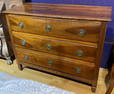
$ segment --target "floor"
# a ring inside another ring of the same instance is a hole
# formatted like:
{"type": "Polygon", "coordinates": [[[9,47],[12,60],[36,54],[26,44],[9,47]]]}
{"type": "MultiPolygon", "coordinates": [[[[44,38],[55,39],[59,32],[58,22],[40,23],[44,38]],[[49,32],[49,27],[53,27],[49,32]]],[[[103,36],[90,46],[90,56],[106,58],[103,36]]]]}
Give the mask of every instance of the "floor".
{"type": "MultiPolygon", "coordinates": [[[[55,87],[64,89],[68,91],[71,91],[77,94],[105,94],[106,89],[104,81],[104,78],[107,73],[107,70],[105,69],[100,69],[98,84],[97,90],[96,93],[92,93],[91,90],[90,86],[76,82],[66,79],[55,76],[40,72],[29,69],[26,69],[26,68],[22,71],[21,71],[17,68],[16,61],[15,61],[13,65],[7,65],[5,60],[0,60],[0,72],[4,72],[14,76],[28,79],[33,80],[44,83],[50,85],[55,86],[55,87]]],[[[114,94],[114,91],[111,93],[114,94]]]]}

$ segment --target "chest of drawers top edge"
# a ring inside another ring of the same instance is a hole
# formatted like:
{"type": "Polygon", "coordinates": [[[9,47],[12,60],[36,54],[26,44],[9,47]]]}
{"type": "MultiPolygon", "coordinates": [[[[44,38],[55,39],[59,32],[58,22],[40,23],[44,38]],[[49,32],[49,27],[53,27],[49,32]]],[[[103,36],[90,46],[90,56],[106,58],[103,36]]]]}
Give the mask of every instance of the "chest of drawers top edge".
{"type": "Polygon", "coordinates": [[[12,44],[14,53],[16,57],[18,64],[20,70],[21,68],[21,70],[25,67],[30,67],[34,68],[51,73],[59,75],[76,80],[77,80],[88,83],[92,85],[92,91],[94,92],[96,89],[98,77],[99,68],[102,55],[104,41],[105,37],[106,29],[107,22],[111,21],[112,11],[112,7],[104,6],[96,6],[78,5],[74,5],[52,4],[48,4],[24,3],[26,4],[4,11],[3,13],[4,23],[3,25],[5,29],[4,33],[8,36],[8,33],[10,37],[7,44],[12,44]],[[11,43],[8,42],[11,40],[11,43]],[[22,23],[19,22],[24,22],[22,23]],[[38,63],[35,62],[40,62],[38,63]]]}
{"type": "Polygon", "coordinates": [[[96,20],[101,21],[112,21],[112,7],[110,6],[98,6],[82,5],[72,5],[56,4],[52,4],[36,3],[25,3],[25,4],[15,7],[11,9],[9,9],[3,12],[3,13],[8,14],[26,15],[31,16],[31,15],[34,16],[44,17],[57,18],[75,19],[76,21],[76,19],[83,20],[93,20],[98,21],[96,20]],[[87,14],[89,15],[86,15],[87,14]]]}

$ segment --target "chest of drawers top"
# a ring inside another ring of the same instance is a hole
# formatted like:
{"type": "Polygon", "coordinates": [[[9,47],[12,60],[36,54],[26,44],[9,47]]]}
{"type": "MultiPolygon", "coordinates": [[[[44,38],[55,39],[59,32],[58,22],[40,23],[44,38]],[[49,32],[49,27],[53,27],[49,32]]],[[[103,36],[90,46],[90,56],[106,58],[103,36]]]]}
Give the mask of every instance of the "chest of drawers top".
{"type": "Polygon", "coordinates": [[[13,8],[8,10],[3,13],[13,14],[28,15],[43,17],[59,18],[75,19],[86,20],[92,20],[107,21],[111,21],[112,11],[112,7],[100,6],[95,6],[79,5],[70,5],[54,4],[41,4],[43,3],[39,4],[29,3],[24,3],[26,4],[13,8]]]}

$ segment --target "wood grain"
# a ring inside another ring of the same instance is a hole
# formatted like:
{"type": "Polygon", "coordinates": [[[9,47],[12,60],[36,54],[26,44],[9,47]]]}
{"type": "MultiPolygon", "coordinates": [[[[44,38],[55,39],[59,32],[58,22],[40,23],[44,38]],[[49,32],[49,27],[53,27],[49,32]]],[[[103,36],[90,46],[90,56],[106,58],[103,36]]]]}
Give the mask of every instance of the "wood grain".
{"type": "Polygon", "coordinates": [[[72,58],[88,61],[93,62],[95,62],[96,58],[97,51],[96,47],[92,47],[90,44],[90,47],[88,43],[88,45],[81,44],[81,41],[80,43],[67,41],[68,40],[64,41],[60,39],[53,38],[42,36],[27,34],[23,33],[13,32],[13,36],[14,44],[20,47],[27,49],[29,49],[42,52],[48,53],[60,56],[66,56],[72,58]],[[78,51],[81,51],[79,50],[83,51],[82,56],[78,56],[78,51]],[[21,44],[24,42],[22,41],[26,41],[25,45],[21,44]]]}
{"type": "Polygon", "coordinates": [[[77,40],[92,42],[98,42],[98,36],[100,32],[100,28],[102,24],[101,22],[97,21],[91,21],[75,20],[71,20],[65,19],[67,20],[60,19],[44,18],[37,17],[25,16],[8,15],[9,21],[11,26],[10,26],[12,31],[23,32],[34,34],[38,34],[42,35],[47,36],[55,37],[68,39],[77,40]],[[51,26],[51,29],[53,30],[48,31],[46,30],[46,26],[49,26],[47,25],[51,26]],[[21,23],[25,26],[22,28],[19,27],[19,23],[21,23]],[[85,32],[83,36],[80,35],[80,32],[85,32]]]}
{"type": "Polygon", "coordinates": [[[94,72],[94,64],[90,64],[89,62],[86,62],[78,60],[68,58],[64,57],[61,57],[49,54],[38,52],[29,50],[23,49],[16,47],[17,57],[18,62],[21,64],[22,63],[23,65],[23,63],[27,64],[26,63],[38,66],[45,67],[49,69],[58,71],[68,73],[78,77],[81,77],[91,80],[93,79],[92,74],[87,74],[85,73],[90,73],[94,72]],[[78,69],[76,68],[81,69],[77,71],[76,69],[78,69]],[[26,55],[29,58],[25,58],[26,55]],[[51,63],[48,61],[52,61],[51,63]]]}
{"type": "Polygon", "coordinates": [[[94,20],[107,21],[111,21],[112,19],[111,20],[112,12],[112,7],[96,6],[79,5],[70,5],[54,4],[37,4],[29,3],[25,3],[25,4],[18,7],[16,7],[10,10],[5,11],[4,13],[17,14],[27,15],[38,16],[50,17],[57,18],[77,19],[90,20],[94,20]]]}
{"type": "Polygon", "coordinates": [[[94,75],[94,81],[92,82],[92,86],[96,88],[92,88],[92,91],[95,91],[97,86],[98,78],[99,71],[102,60],[101,62],[103,54],[103,52],[104,44],[106,32],[107,27],[107,23],[105,22],[104,21],[101,27],[101,31],[99,35],[99,41],[98,46],[99,46],[97,50],[98,51],[97,56],[96,62],[95,65],[95,70],[97,70],[93,73],[94,75]]]}

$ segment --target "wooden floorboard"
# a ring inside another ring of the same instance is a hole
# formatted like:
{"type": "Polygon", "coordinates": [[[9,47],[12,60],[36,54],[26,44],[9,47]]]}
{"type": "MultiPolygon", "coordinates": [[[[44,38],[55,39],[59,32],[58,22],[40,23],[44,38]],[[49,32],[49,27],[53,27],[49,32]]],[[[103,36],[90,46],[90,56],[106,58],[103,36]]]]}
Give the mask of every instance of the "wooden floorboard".
{"type": "MultiPolygon", "coordinates": [[[[0,72],[4,72],[14,76],[28,79],[36,81],[49,85],[54,86],[58,88],[61,88],[65,90],[73,92],[77,94],[105,94],[106,88],[104,81],[104,79],[107,73],[107,70],[105,69],[100,69],[98,84],[96,93],[92,93],[91,91],[91,87],[87,85],[79,83],[75,81],[73,81],[59,77],[44,73],[37,71],[36,71],[29,69],[26,68],[22,71],[20,71],[17,67],[16,60],[13,65],[7,65],[5,60],[0,60],[0,72]]],[[[114,92],[112,93],[113,94],[114,94],[114,92]]]]}

